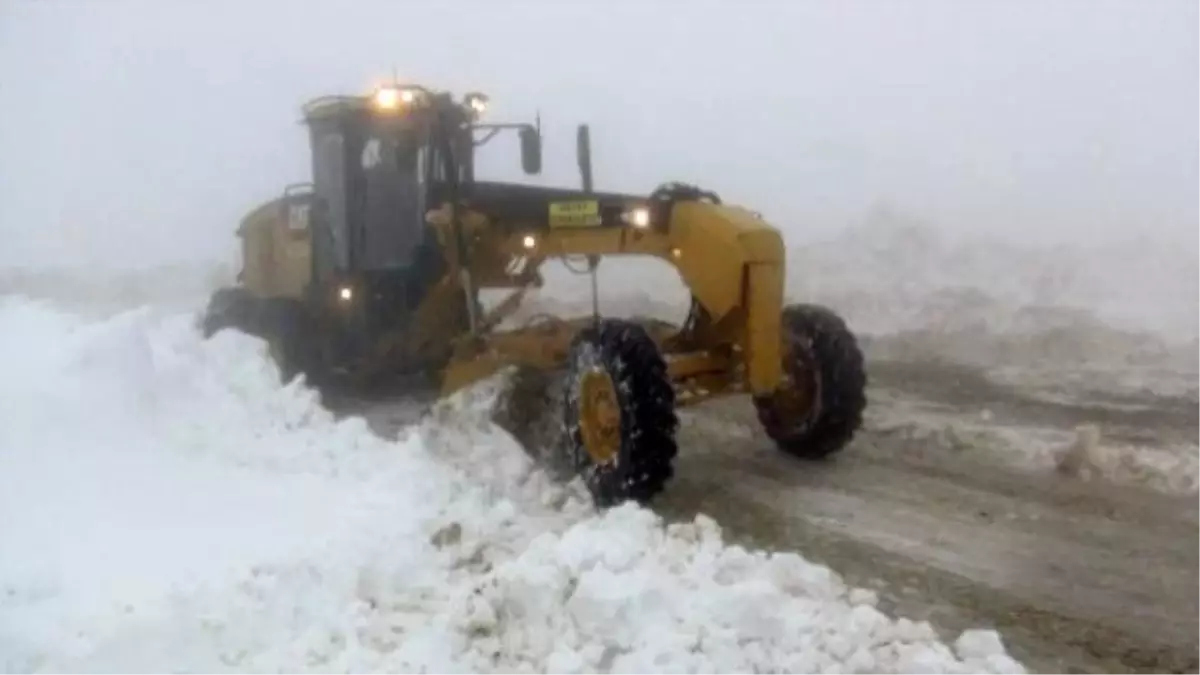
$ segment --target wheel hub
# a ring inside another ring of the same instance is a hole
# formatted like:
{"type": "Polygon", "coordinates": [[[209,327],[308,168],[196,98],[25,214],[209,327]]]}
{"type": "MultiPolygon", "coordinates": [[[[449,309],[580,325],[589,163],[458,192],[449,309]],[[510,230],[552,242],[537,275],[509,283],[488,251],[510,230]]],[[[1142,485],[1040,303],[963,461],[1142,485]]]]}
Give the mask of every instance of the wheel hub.
{"type": "Polygon", "coordinates": [[[621,413],[615,385],[610,375],[601,369],[593,369],[583,374],[580,382],[579,409],[580,430],[584,448],[594,463],[602,465],[611,463],[619,453],[621,444],[621,413]]]}
{"type": "Polygon", "coordinates": [[[811,354],[802,345],[788,344],[785,348],[785,366],[780,387],[776,392],[772,404],[782,419],[797,427],[804,427],[820,413],[819,408],[821,383],[811,354]]]}

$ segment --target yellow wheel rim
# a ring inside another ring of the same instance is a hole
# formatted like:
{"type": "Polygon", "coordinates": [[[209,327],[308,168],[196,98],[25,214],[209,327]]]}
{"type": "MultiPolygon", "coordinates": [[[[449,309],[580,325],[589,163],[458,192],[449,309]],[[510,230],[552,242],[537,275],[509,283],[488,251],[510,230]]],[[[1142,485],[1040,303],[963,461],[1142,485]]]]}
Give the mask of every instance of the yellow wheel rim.
{"type": "Polygon", "coordinates": [[[597,369],[584,374],[580,383],[579,412],[580,428],[584,449],[596,464],[608,464],[618,455],[621,443],[621,412],[615,386],[611,377],[604,371],[597,369]]]}
{"type": "Polygon", "coordinates": [[[815,411],[820,399],[820,381],[813,370],[815,366],[810,358],[801,358],[794,346],[785,344],[784,355],[783,378],[773,400],[774,409],[790,423],[799,423],[809,418],[815,411]],[[797,374],[794,364],[798,359],[804,368],[797,374]]]}

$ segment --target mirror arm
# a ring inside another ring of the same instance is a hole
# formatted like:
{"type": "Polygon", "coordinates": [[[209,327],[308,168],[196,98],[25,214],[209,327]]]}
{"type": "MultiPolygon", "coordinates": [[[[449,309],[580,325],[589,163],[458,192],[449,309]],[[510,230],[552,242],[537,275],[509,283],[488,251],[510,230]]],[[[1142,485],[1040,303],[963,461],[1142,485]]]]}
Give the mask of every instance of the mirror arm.
{"type": "Polygon", "coordinates": [[[480,139],[473,139],[473,144],[476,148],[482,146],[488,142],[500,133],[501,129],[490,129],[486,135],[480,139]]]}
{"type": "Polygon", "coordinates": [[[531,125],[524,123],[485,123],[483,124],[471,124],[470,127],[473,130],[490,130],[517,129],[531,127],[531,125]]]}
{"type": "Polygon", "coordinates": [[[541,147],[540,116],[537,127],[527,123],[480,123],[468,125],[473,147],[481,146],[495,136],[500,130],[514,129],[519,131],[521,137],[522,151],[522,161],[527,174],[540,174],[542,164],[541,147]],[[483,130],[489,132],[481,139],[476,140],[472,134],[477,130],[483,130]],[[532,135],[532,146],[527,138],[532,135]],[[531,168],[530,163],[535,163],[531,168]]]}

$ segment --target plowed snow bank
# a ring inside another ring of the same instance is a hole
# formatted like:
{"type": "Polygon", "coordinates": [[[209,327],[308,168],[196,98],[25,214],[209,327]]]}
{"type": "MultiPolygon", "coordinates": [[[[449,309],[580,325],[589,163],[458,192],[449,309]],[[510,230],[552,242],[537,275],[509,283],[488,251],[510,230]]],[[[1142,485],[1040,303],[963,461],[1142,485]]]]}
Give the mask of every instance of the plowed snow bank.
{"type": "Polygon", "coordinates": [[[478,411],[489,405],[486,386],[452,401],[400,443],[383,442],[359,420],[336,421],[297,383],[282,388],[260,342],[229,332],[201,341],[189,316],[136,311],[95,323],[22,298],[0,299],[0,373],[0,481],[0,651],[5,670],[266,671],[390,670],[913,671],[1019,671],[992,633],[968,632],[952,648],[938,641],[927,624],[891,620],[875,610],[870,592],[846,588],[834,573],[792,554],[766,555],[724,545],[712,520],[665,527],[652,512],[629,506],[597,516],[573,487],[554,485],[478,411]]]}

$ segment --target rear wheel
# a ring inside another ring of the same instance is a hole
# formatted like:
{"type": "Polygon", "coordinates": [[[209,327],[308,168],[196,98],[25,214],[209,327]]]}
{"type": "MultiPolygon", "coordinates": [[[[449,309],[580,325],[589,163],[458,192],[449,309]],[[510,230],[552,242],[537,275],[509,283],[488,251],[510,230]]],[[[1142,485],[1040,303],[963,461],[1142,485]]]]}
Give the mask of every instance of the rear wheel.
{"type": "Polygon", "coordinates": [[[234,329],[267,341],[269,354],[279,367],[282,379],[286,382],[303,372],[311,383],[320,376],[320,356],[311,339],[312,331],[308,330],[303,304],[293,300],[261,299],[240,288],[224,288],[215,292],[211,298],[202,322],[202,330],[206,338],[223,329],[234,329]]]}
{"type": "Polygon", "coordinates": [[[574,339],[569,357],[564,397],[567,459],[587,485],[597,505],[605,508],[629,500],[645,503],[662,490],[673,474],[672,464],[677,453],[675,435],[678,425],[674,394],[664,361],[657,346],[642,326],[627,321],[603,320],[598,326],[585,329],[574,339]]]}
{"type": "Polygon", "coordinates": [[[304,374],[308,385],[318,386],[324,383],[324,374],[321,366],[324,362],[319,347],[314,341],[315,333],[312,329],[305,308],[301,302],[292,300],[271,300],[263,303],[261,318],[264,331],[262,337],[268,341],[272,356],[280,370],[282,381],[288,382],[298,375],[304,374]]]}
{"type": "Polygon", "coordinates": [[[254,333],[257,300],[242,288],[220,288],[212,294],[201,323],[202,331],[205,338],[209,338],[222,329],[230,328],[249,333],[254,333]]]}
{"type": "Polygon", "coordinates": [[[866,377],[863,355],[855,337],[841,318],[828,308],[814,305],[792,305],[785,308],[782,317],[784,382],[773,395],[754,400],[759,419],[766,432],[784,452],[804,459],[820,459],[828,457],[848,444],[862,423],[862,415],[866,405],[866,377]]]}

